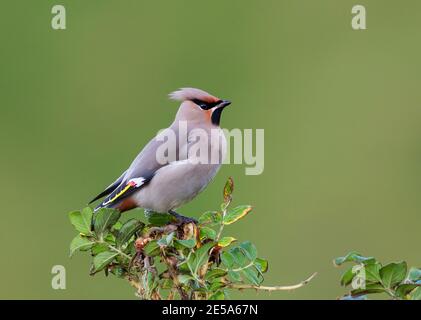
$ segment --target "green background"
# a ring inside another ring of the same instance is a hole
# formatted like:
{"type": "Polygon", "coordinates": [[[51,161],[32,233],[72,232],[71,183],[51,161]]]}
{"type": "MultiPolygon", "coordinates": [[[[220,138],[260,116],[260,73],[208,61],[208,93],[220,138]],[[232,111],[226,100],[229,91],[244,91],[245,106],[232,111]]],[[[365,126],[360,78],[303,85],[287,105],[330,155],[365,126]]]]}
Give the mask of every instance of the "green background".
{"type": "MultiPolygon", "coordinates": [[[[101,275],[89,277],[89,256],[80,254],[68,259],[68,245],[75,234],[66,213],[83,207],[87,201],[120,174],[157,130],[170,124],[178,105],[167,100],[167,93],[184,86],[198,87],[234,102],[223,114],[222,125],[227,128],[263,128],[265,132],[265,170],[261,176],[245,176],[245,165],[225,165],[205,192],[180,211],[197,217],[199,213],[219,206],[222,186],[229,175],[233,176],[236,184],[235,204],[253,204],[255,210],[249,216],[229,228],[229,233],[241,240],[252,240],[271,264],[265,284],[294,284],[317,270],[318,275],[311,284],[293,292],[260,293],[242,292],[233,297],[267,299],[334,299],[346,292],[339,284],[340,270],[333,268],[332,259],[354,249],[385,261],[403,259],[414,266],[421,264],[419,230],[421,223],[421,125],[420,91],[421,44],[419,37],[421,25],[421,1],[300,1],[188,0],[166,1],[3,1],[0,5],[0,50],[1,218],[0,298],[105,299],[134,298],[133,291],[124,281],[101,275]],[[354,31],[351,27],[351,7],[357,3],[367,5],[367,31],[354,31]],[[51,29],[51,9],[54,4],[64,4],[67,11],[67,31],[51,29]],[[67,290],[51,289],[52,265],[64,265],[67,271],[67,290]]],[[[143,216],[141,211],[129,214],[143,216]]]]}

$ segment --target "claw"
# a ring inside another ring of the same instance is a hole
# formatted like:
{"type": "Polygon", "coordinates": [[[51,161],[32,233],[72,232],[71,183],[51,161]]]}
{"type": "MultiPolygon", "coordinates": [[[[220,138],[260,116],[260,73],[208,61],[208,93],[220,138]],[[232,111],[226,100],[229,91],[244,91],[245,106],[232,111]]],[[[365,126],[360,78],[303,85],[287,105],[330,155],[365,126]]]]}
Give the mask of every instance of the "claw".
{"type": "Polygon", "coordinates": [[[197,224],[198,222],[196,219],[188,217],[181,215],[176,212],[172,210],[171,209],[168,213],[175,217],[176,218],[179,225],[181,225],[191,223],[197,224]]]}

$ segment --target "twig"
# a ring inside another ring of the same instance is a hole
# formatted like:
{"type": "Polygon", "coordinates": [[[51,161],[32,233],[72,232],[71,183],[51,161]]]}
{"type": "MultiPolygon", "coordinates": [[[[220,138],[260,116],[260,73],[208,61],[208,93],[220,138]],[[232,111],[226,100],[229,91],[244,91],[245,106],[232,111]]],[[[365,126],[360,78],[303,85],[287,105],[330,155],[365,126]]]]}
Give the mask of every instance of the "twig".
{"type": "Polygon", "coordinates": [[[126,277],[126,279],[132,287],[133,287],[139,291],[140,291],[141,287],[139,283],[139,282],[134,280],[129,277],[126,277]]]}
{"type": "Polygon", "coordinates": [[[254,261],[251,262],[247,265],[244,267],[233,269],[230,271],[237,272],[238,272],[246,269],[254,265],[254,261]]]}
{"type": "Polygon", "coordinates": [[[178,280],[178,277],[177,270],[175,270],[171,262],[168,258],[163,248],[161,248],[161,254],[168,268],[168,270],[169,274],[172,279],[175,286],[180,296],[181,300],[189,300],[188,294],[183,290],[182,286],[178,280]]]}
{"type": "Polygon", "coordinates": [[[109,249],[110,249],[114,251],[124,257],[130,261],[131,261],[132,257],[126,254],[120,250],[113,246],[108,243],[104,242],[107,246],[108,244],[109,249]]]}
{"type": "Polygon", "coordinates": [[[297,284],[288,286],[260,286],[256,285],[240,284],[228,284],[227,287],[233,289],[251,289],[267,291],[285,291],[294,290],[299,288],[302,287],[310,282],[317,274],[318,273],[313,273],[310,277],[303,281],[297,284]]]}
{"type": "Polygon", "coordinates": [[[217,241],[219,241],[222,234],[224,228],[224,224],[223,221],[226,214],[226,208],[230,203],[229,201],[226,205],[226,206],[222,213],[222,220],[220,228],[217,235],[215,239],[217,241]]]}

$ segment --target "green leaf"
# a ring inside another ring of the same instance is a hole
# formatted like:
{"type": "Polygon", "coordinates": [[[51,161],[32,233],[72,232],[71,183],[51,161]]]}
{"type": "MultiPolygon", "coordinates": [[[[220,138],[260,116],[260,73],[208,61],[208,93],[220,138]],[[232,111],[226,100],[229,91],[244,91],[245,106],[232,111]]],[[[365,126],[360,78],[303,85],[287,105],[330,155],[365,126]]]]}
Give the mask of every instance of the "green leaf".
{"type": "Polygon", "coordinates": [[[341,278],[340,282],[342,286],[346,286],[350,284],[352,281],[356,274],[354,273],[353,272],[353,267],[349,267],[343,274],[341,278]]]}
{"type": "Polygon", "coordinates": [[[157,240],[152,240],[146,244],[143,250],[144,254],[150,257],[152,257],[160,254],[160,247],[157,240]]]}
{"type": "Polygon", "coordinates": [[[367,284],[365,288],[357,289],[351,291],[352,296],[356,296],[369,294],[374,293],[380,293],[385,292],[385,291],[384,287],[380,284],[367,284]]]}
{"type": "Polygon", "coordinates": [[[234,265],[234,259],[233,255],[229,252],[227,251],[225,251],[221,253],[221,260],[224,265],[229,269],[232,269],[234,265]]]}
{"type": "MultiPolygon", "coordinates": [[[[371,264],[365,265],[361,265],[361,270],[360,272],[364,272],[365,274],[365,281],[368,283],[379,283],[381,280],[379,273],[379,271],[381,267],[380,263],[376,262],[371,264]]],[[[341,285],[346,286],[350,284],[354,278],[359,272],[355,271],[353,271],[353,267],[349,267],[342,276],[341,279],[341,285]]]]}
{"type": "Polygon", "coordinates": [[[264,259],[258,258],[256,258],[254,262],[257,269],[262,273],[263,273],[267,272],[268,268],[268,261],[264,259]]]}
{"type": "Polygon", "coordinates": [[[225,286],[225,283],[219,278],[216,279],[210,284],[209,291],[213,292],[216,291],[225,286]]]}
{"type": "Polygon", "coordinates": [[[192,238],[184,240],[176,239],[174,241],[174,246],[179,250],[185,248],[191,249],[195,247],[197,243],[196,239],[192,238]]]}
{"type": "Polygon", "coordinates": [[[137,254],[137,249],[135,244],[135,240],[130,240],[125,247],[124,251],[127,255],[132,256],[137,254]]]}
{"type": "Polygon", "coordinates": [[[198,220],[200,224],[209,224],[214,225],[212,224],[217,224],[221,223],[222,219],[222,215],[220,212],[214,211],[208,211],[204,213],[203,213],[199,219],[200,220],[198,220]]]}
{"type": "Polygon", "coordinates": [[[206,263],[208,262],[209,254],[210,249],[214,246],[214,242],[208,242],[198,249],[192,256],[188,263],[194,274],[197,274],[198,270],[206,263]]]}
{"type": "Polygon", "coordinates": [[[120,221],[117,221],[114,225],[112,229],[114,231],[119,231],[123,225],[120,221]]]}
{"type": "Polygon", "coordinates": [[[220,291],[219,291],[215,293],[209,297],[209,300],[225,300],[225,297],[224,292],[220,291]]]}
{"type": "Polygon", "coordinates": [[[216,231],[214,229],[207,227],[200,227],[200,240],[206,239],[215,240],[216,236],[216,231]]]}
{"type": "Polygon", "coordinates": [[[248,268],[241,270],[242,275],[243,274],[245,279],[254,285],[259,285],[261,282],[255,269],[253,268],[248,268]]]}
{"type": "Polygon", "coordinates": [[[96,233],[99,238],[104,238],[109,232],[112,227],[113,227],[120,217],[120,212],[116,210],[108,208],[102,208],[97,211],[94,224],[94,229],[96,233]]]}
{"type": "Polygon", "coordinates": [[[208,272],[207,273],[205,276],[205,280],[210,281],[216,278],[219,278],[224,276],[228,273],[223,269],[219,268],[216,268],[208,272]]]}
{"type": "Polygon", "coordinates": [[[242,243],[238,246],[244,251],[245,255],[249,260],[254,261],[257,257],[257,250],[255,246],[250,241],[246,241],[242,243]]]}
{"type": "Polygon", "coordinates": [[[109,251],[105,251],[105,252],[100,253],[94,257],[93,261],[94,267],[94,272],[96,272],[100,271],[110,264],[118,254],[118,253],[113,252],[109,251]]]}
{"type": "Polygon", "coordinates": [[[169,214],[163,213],[158,213],[154,212],[149,214],[148,219],[149,224],[156,226],[163,226],[172,223],[176,222],[177,220],[175,217],[169,214]]]}
{"type": "Polygon", "coordinates": [[[115,237],[112,233],[108,233],[104,238],[104,240],[108,243],[112,245],[115,245],[115,237]]]}
{"type": "Polygon", "coordinates": [[[372,257],[365,257],[356,252],[350,252],[345,256],[334,259],[334,264],[335,266],[339,266],[346,262],[352,262],[361,263],[365,265],[368,264],[376,262],[374,258],[372,257]]]}
{"type": "Polygon", "coordinates": [[[147,275],[147,284],[148,292],[151,293],[156,289],[159,284],[156,280],[154,273],[150,272],[148,272],[147,275]]]}
{"type": "Polygon", "coordinates": [[[236,247],[231,250],[230,251],[234,259],[234,262],[239,266],[237,267],[243,268],[250,264],[250,262],[245,255],[243,251],[240,247],[236,247]]]}
{"type": "Polygon", "coordinates": [[[166,247],[171,245],[173,241],[174,235],[176,233],[172,232],[171,233],[164,237],[163,237],[159,240],[158,241],[158,245],[161,247],[166,247]]]}
{"type": "MultiPolygon", "coordinates": [[[[179,262],[177,266],[179,272],[180,271],[182,273],[187,273],[187,274],[191,272],[188,266],[188,260],[183,260],[185,261],[179,262]]],[[[192,257],[190,256],[194,254],[192,253],[187,257],[191,258],[192,257]]]]}
{"type": "Polygon", "coordinates": [[[397,284],[404,280],[407,272],[407,265],[405,261],[398,263],[390,263],[386,265],[380,269],[380,275],[383,285],[387,288],[391,288],[395,286],[397,284]]]}
{"type": "Polygon", "coordinates": [[[380,273],[381,265],[381,264],[377,262],[376,263],[370,264],[364,266],[366,275],[366,281],[369,282],[375,282],[375,283],[383,281],[381,279],[380,273]]]}
{"type": "Polygon", "coordinates": [[[411,294],[410,297],[411,300],[421,300],[421,287],[416,288],[411,294]]]}
{"type": "Polygon", "coordinates": [[[131,219],[122,225],[118,233],[117,232],[116,243],[117,247],[121,247],[122,246],[131,239],[134,234],[139,231],[144,227],[144,224],[138,220],[134,219],[131,219]]]}
{"type": "Polygon", "coordinates": [[[209,251],[214,247],[215,243],[213,242],[208,242],[201,247],[195,252],[196,256],[196,260],[195,262],[196,264],[196,268],[194,269],[198,269],[203,265],[208,262],[209,255],[209,251]]]}
{"type": "Polygon", "coordinates": [[[241,277],[239,272],[230,271],[229,270],[228,275],[232,281],[233,282],[239,282],[241,281],[241,277]]]}
{"type": "Polygon", "coordinates": [[[224,203],[225,203],[229,204],[227,203],[231,202],[232,198],[232,194],[234,189],[234,185],[232,177],[229,177],[224,187],[223,193],[224,203]]]}
{"type": "Polygon", "coordinates": [[[92,209],[88,207],[86,208],[85,208],[81,211],[74,211],[69,213],[69,219],[76,229],[76,230],[84,235],[90,235],[91,233],[91,229],[90,231],[91,226],[92,214],[92,209]]]}
{"type": "Polygon", "coordinates": [[[406,299],[408,294],[413,290],[418,287],[416,284],[401,284],[396,288],[396,292],[395,290],[397,296],[403,299],[406,299]]]}
{"type": "Polygon", "coordinates": [[[125,277],[127,273],[125,269],[121,267],[114,267],[111,269],[111,273],[120,278],[124,278],[125,277]]]}
{"type": "Polygon", "coordinates": [[[252,209],[252,207],[248,205],[242,205],[244,206],[239,206],[233,209],[226,213],[225,217],[223,219],[223,224],[228,225],[229,225],[237,221],[247,215],[252,209]]]}
{"type": "Polygon", "coordinates": [[[108,248],[107,244],[99,243],[97,243],[91,248],[91,252],[94,256],[100,253],[108,250],[108,248]]]}
{"type": "Polygon", "coordinates": [[[77,235],[72,241],[70,245],[70,257],[78,250],[86,250],[91,248],[94,244],[94,242],[92,242],[88,239],[85,237],[80,236],[82,235],[77,235]]]}
{"type": "Polygon", "coordinates": [[[174,284],[173,283],[172,279],[163,279],[161,284],[161,288],[164,289],[172,289],[174,284]]]}
{"type": "Polygon", "coordinates": [[[218,244],[218,246],[223,248],[228,246],[232,243],[238,240],[232,237],[223,237],[223,238],[219,240],[217,246],[218,244]]]}
{"type": "Polygon", "coordinates": [[[178,281],[182,284],[183,284],[187,285],[191,280],[195,280],[194,279],[192,276],[185,274],[179,274],[177,277],[178,281]]]}

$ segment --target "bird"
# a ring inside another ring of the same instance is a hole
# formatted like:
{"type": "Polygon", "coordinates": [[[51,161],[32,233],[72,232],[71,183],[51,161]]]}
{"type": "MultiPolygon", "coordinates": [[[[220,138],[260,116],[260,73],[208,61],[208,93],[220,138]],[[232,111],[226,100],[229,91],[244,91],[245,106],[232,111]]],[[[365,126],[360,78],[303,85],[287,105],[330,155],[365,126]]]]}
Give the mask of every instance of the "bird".
{"type": "Polygon", "coordinates": [[[137,208],[143,208],[147,216],[154,213],[167,213],[173,216],[178,223],[197,223],[196,219],[180,214],[175,210],[194,199],[199,193],[205,189],[218,172],[226,156],[226,139],[220,124],[222,111],[232,103],[228,100],[220,99],[200,89],[194,88],[182,88],[169,94],[169,98],[181,103],[172,123],[167,129],[162,130],[151,140],[145,146],[125,171],[101,193],[91,200],[89,204],[103,198],[102,202],[94,208],[94,213],[102,208],[112,208],[122,212],[137,208]],[[173,133],[176,139],[175,156],[168,161],[161,161],[157,154],[167,142],[162,137],[168,134],[173,133]],[[197,150],[203,151],[200,155],[202,162],[192,158],[198,154],[197,150]],[[181,129],[184,124],[186,139],[182,138],[183,133],[181,129]],[[198,137],[202,137],[201,141],[198,137]]]}

